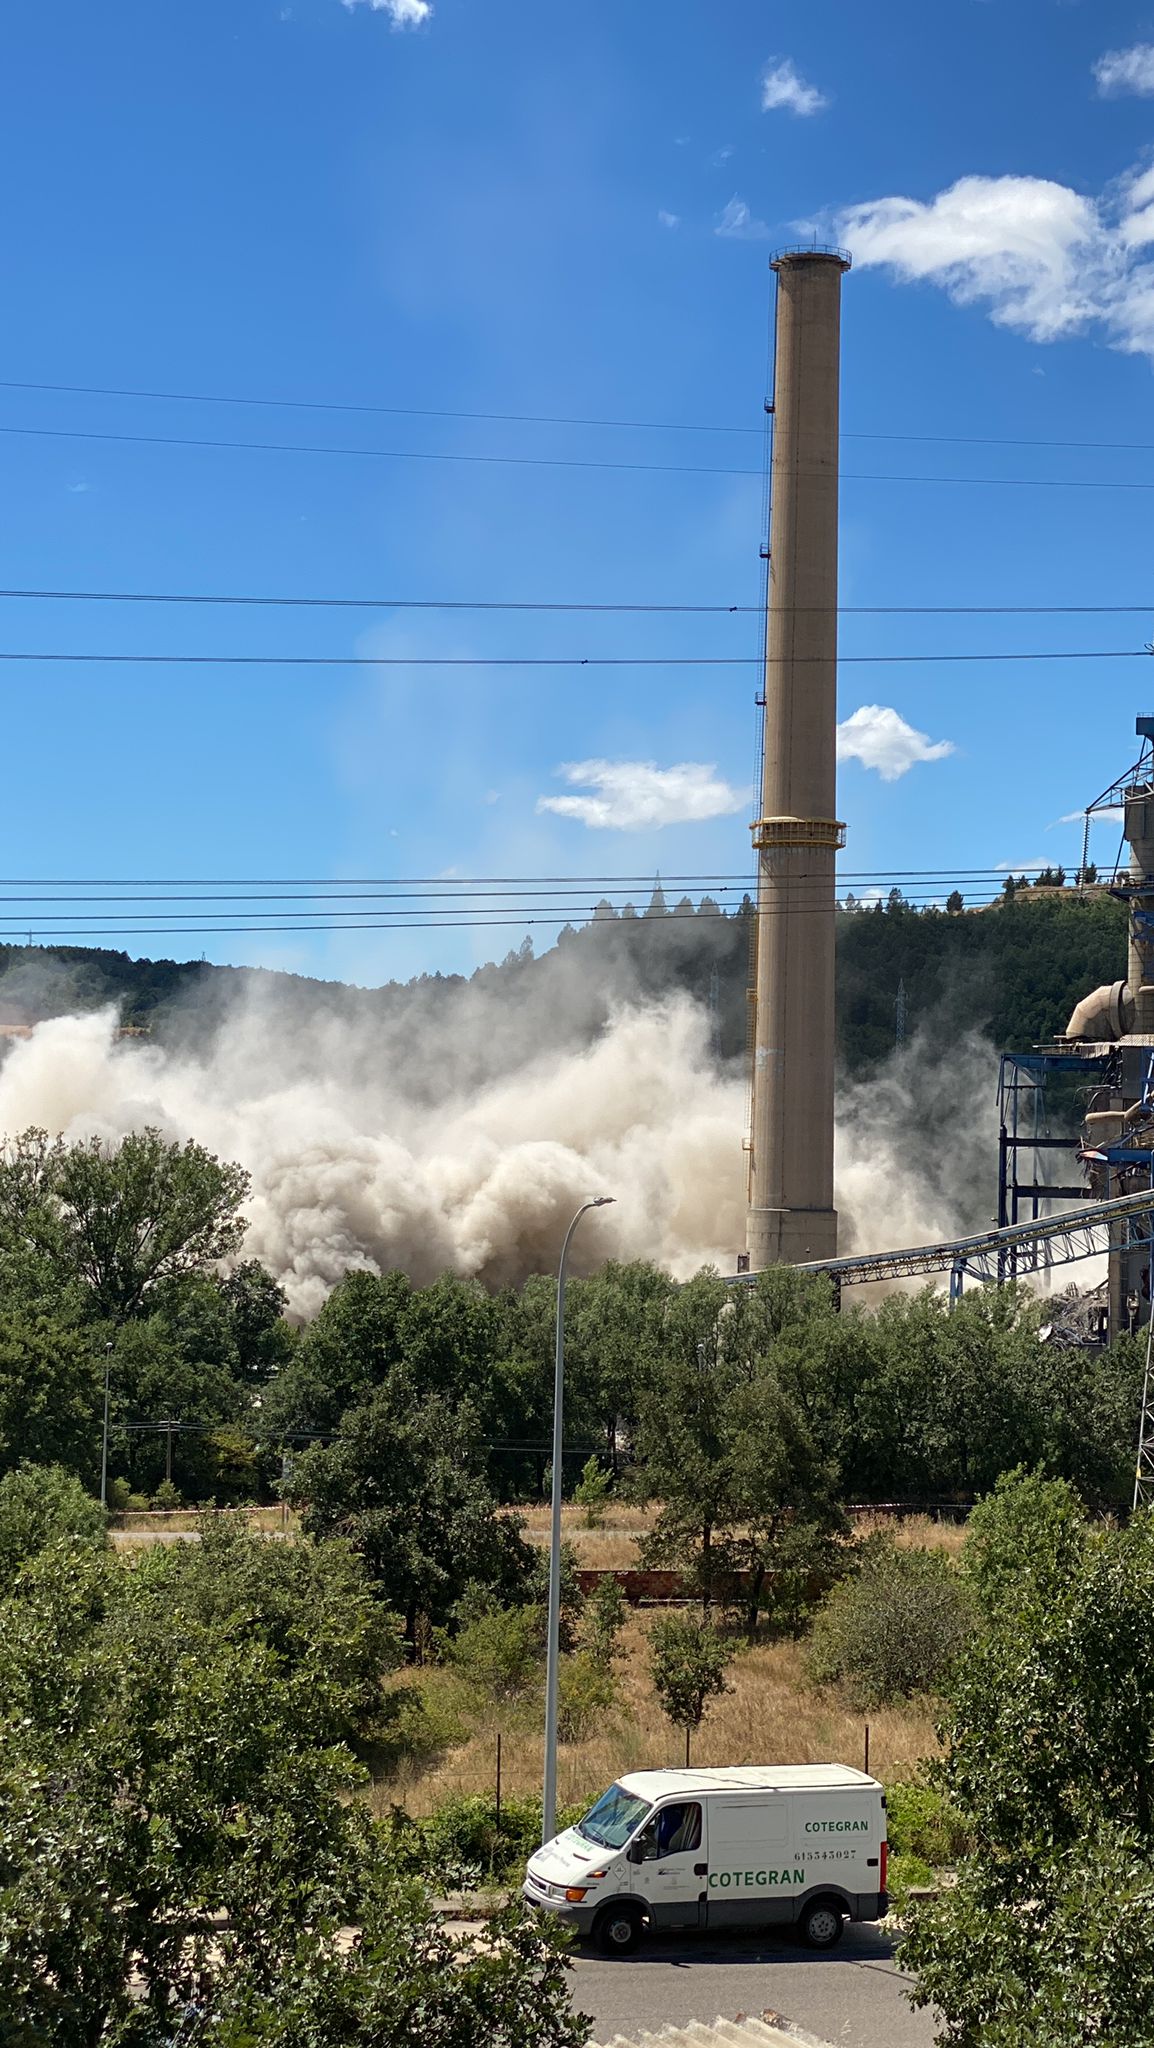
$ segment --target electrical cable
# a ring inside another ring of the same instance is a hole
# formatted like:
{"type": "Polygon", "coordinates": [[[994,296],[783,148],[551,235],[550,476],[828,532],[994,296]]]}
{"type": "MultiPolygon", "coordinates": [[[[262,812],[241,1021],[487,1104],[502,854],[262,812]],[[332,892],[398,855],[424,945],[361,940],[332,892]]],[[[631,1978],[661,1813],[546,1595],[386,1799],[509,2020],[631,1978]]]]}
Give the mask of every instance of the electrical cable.
{"type": "MultiPolygon", "coordinates": [[[[16,587],[0,589],[0,599],[235,607],[621,614],[763,615],[764,604],[729,604],[413,598],[107,591],[16,587]]],[[[1092,616],[1151,615],[1154,611],[1154,598],[1144,604],[1104,605],[904,605],[778,606],[800,614],[824,614],[834,609],[839,616],[1092,616]]]]}
{"type": "MultiPolygon", "coordinates": [[[[550,916],[534,911],[527,915],[503,915],[484,921],[477,918],[428,918],[401,923],[395,919],[305,923],[287,921],[258,924],[174,924],[120,921],[89,926],[77,919],[55,921],[41,918],[0,923],[0,930],[23,937],[29,932],[44,931],[55,947],[66,942],[65,933],[76,931],[83,946],[102,936],[173,936],[185,939],[208,935],[230,937],[253,935],[334,934],[363,931],[396,932],[467,930],[482,931],[575,928],[576,911],[572,907],[561,916],[550,916]]],[[[669,910],[657,919],[647,920],[639,913],[636,919],[584,920],[582,930],[601,926],[697,921],[701,913],[669,910]]],[[[841,902],[810,905],[804,915],[858,916],[888,913],[880,901],[848,908],[841,902]]],[[[936,909],[947,915],[940,891],[928,897],[904,897],[902,907],[917,911],[936,909]]],[[[795,905],[751,912],[760,919],[797,914],[795,905]]],[[[995,906],[999,899],[996,893],[983,902],[967,906],[976,913],[995,906]]],[[[0,943],[14,944],[12,937],[0,943]]]]}
{"type": "MultiPolygon", "coordinates": [[[[269,453],[280,453],[495,466],[572,469],[623,472],[761,478],[762,468],[608,460],[590,458],[512,455],[453,451],[407,450],[321,444],[306,444],[24,426],[0,424],[0,435],[26,438],[269,453]]],[[[849,482],[1144,491],[1154,491],[1154,480],[1055,479],[856,472],[842,470],[841,481],[849,482]]]]}
{"type": "MultiPolygon", "coordinates": [[[[761,435],[764,428],[750,424],[644,420],[477,411],[324,400],[162,391],[128,387],[107,387],[0,378],[0,389],[59,395],[77,395],[164,402],[401,417],[462,420],[474,422],[527,424],[616,430],[761,435]]],[[[840,439],[944,445],[959,445],[1129,452],[1154,452],[1154,443],[930,434],[879,431],[843,430],[840,439]]]]}
{"type": "MultiPolygon", "coordinates": [[[[760,656],[401,656],[139,652],[106,652],[54,650],[0,650],[0,662],[57,663],[187,666],[365,668],[474,668],[762,667],[760,656]]],[[[837,655],[838,666],[944,664],[1006,662],[1051,662],[1151,658],[1150,646],[1128,649],[837,655]]],[[[827,656],[793,656],[793,666],[827,664],[827,656]]]]}

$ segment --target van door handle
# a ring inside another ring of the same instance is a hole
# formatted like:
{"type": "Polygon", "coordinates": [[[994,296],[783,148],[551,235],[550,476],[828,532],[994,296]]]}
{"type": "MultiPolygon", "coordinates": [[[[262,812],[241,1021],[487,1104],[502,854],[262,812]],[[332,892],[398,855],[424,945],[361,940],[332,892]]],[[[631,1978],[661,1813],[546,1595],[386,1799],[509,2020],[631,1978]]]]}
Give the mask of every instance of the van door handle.
{"type": "Polygon", "coordinates": [[[707,1875],[709,1867],[707,1863],[702,1862],[694,1865],[693,1870],[695,1876],[702,1877],[707,1875]]]}

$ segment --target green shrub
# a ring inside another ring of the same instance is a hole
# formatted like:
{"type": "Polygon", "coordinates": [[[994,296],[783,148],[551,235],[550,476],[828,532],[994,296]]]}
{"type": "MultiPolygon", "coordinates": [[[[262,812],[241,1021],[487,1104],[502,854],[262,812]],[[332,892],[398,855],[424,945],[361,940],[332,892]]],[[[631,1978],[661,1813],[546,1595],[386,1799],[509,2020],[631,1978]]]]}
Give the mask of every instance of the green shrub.
{"type": "Polygon", "coordinates": [[[1068,1483],[1019,1468],[1002,1475],[992,1492],[977,1502],[968,1521],[962,1571],[982,1620],[988,1624],[1006,1620],[1013,1626],[1020,1615],[1049,1608],[1074,1579],[1089,1544],[1089,1525],[1077,1493],[1068,1483]]]}
{"type": "Polygon", "coordinates": [[[115,1477],[109,1481],[107,1492],[109,1510],[114,1513],[122,1513],[129,1509],[133,1497],[129,1483],[124,1477],[115,1477]]]}
{"type": "Polygon", "coordinates": [[[143,1493],[133,1492],[128,1495],[125,1511],[133,1513],[140,1513],[147,1512],[150,1507],[149,1497],[143,1493]]]}
{"type": "Polygon", "coordinates": [[[928,1888],[935,1886],[937,1873],[923,1858],[907,1853],[890,1858],[888,1876],[888,1895],[893,1908],[901,1913],[908,1903],[910,1890],[928,1888]]]}
{"type": "Polygon", "coordinates": [[[903,1857],[910,1856],[936,1868],[951,1867],[965,1853],[969,1845],[968,1831],[963,1817],[935,1787],[916,1783],[896,1783],[887,1787],[887,1833],[891,1853],[903,1857]]]}
{"type": "Polygon", "coordinates": [[[608,1494],[612,1484],[611,1475],[602,1465],[595,1453],[586,1462],[573,1494],[574,1501],[585,1508],[585,1526],[590,1529],[597,1527],[602,1519],[608,1494]]]}
{"type": "Polygon", "coordinates": [[[581,1742],[615,1703],[617,1696],[617,1684],[609,1664],[598,1662],[589,1652],[579,1651],[561,1660],[558,1675],[558,1738],[563,1743],[581,1742]]]}
{"type": "Polygon", "coordinates": [[[879,1532],[862,1545],[858,1570],[835,1587],[815,1621],[809,1649],[809,1668],[817,1682],[838,1684],[853,1707],[865,1711],[900,1698],[941,1690],[972,1630],[972,1614],[968,1594],[956,1571],[940,1553],[916,1549],[898,1549],[889,1533],[879,1532]]]}
{"type": "MultiPolygon", "coordinates": [[[[449,1800],[429,1816],[414,1820],[395,1807],[387,1823],[392,1859],[399,1870],[446,1889],[467,1889],[475,1885],[516,1883],[523,1875],[525,1865],[541,1842],[542,1808],[539,1796],[511,1797],[502,1801],[499,1819],[494,1798],[477,1795],[449,1800]]],[[[584,1804],[560,1809],[557,1816],[558,1832],[572,1825],[588,1807],[584,1804]]]]}
{"type": "Polygon", "coordinates": [[[599,1663],[608,1667],[620,1653],[618,1640],[628,1615],[628,1606],[617,1578],[610,1574],[600,1579],[586,1601],[581,1626],[581,1647],[599,1663]]]}
{"type": "Polygon", "coordinates": [[[160,1483],[152,1497],[152,1508],[163,1511],[177,1511],[182,1505],[182,1496],[172,1481],[166,1479],[160,1483]]]}
{"type": "Polygon", "coordinates": [[[493,1608],[468,1623],[448,1646],[449,1659],[471,1689],[499,1707],[510,1707],[523,1701],[539,1684],[545,1647],[545,1612],[535,1605],[510,1608],[493,1608]]]}
{"type": "Polygon", "coordinates": [[[102,1549],[107,1541],[107,1520],[103,1507],[87,1493],[79,1480],[59,1466],[22,1465],[0,1477],[0,1585],[12,1577],[21,1565],[61,1539],[70,1539],[102,1549]]]}

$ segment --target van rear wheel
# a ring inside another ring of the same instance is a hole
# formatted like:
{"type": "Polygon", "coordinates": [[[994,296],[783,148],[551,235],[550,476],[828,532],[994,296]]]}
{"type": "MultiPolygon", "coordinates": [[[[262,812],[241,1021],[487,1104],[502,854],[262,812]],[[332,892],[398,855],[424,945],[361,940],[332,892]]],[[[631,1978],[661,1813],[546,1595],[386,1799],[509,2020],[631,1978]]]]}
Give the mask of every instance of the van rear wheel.
{"type": "Polygon", "coordinates": [[[826,1897],[812,1901],[801,1917],[801,1930],[803,1938],[807,1945],[815,1949],[827,1949],[832,1947],[841,1939],[844,1923],[844,1909],[839,1901],[826,1897]]]}
{"type": "Polygon", "coordinates": [[[628,1904],[607,1906],[595,1924],[594,1934],[598,1945],[607,1955],[622,1956],[635,1952],[642,1939],[644,1924],[640,1909],[628,1904]]]}

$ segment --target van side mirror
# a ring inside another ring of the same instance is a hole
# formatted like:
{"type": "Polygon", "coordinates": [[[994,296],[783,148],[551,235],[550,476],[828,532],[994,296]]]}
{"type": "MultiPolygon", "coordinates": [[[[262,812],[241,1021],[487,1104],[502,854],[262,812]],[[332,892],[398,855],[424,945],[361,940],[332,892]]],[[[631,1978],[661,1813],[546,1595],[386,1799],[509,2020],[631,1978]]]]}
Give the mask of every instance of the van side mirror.
{"type": "Polygon", "coordinates": [[[639,1837],[628,1845],[626,1852],[626,1859],[629,1863],[638,1865],[642,1864],[645,1859],[644,1841],[639,1837]]]}

